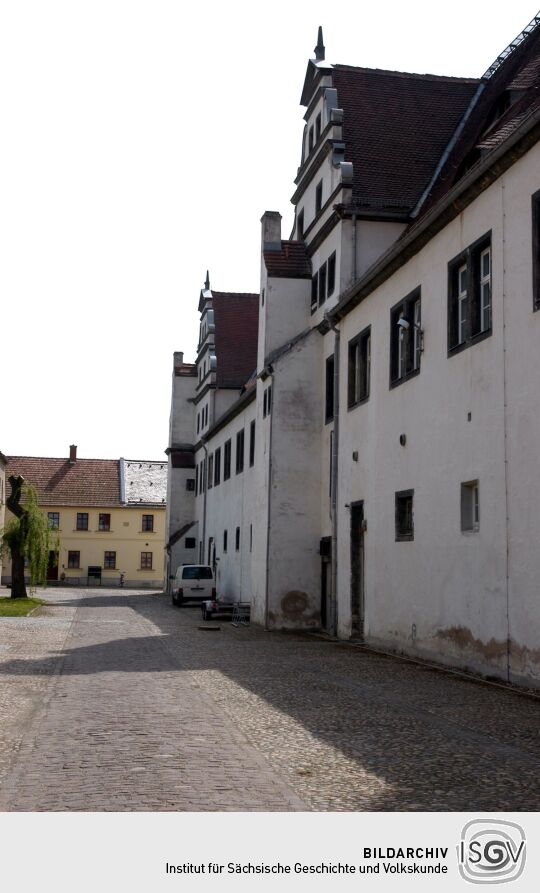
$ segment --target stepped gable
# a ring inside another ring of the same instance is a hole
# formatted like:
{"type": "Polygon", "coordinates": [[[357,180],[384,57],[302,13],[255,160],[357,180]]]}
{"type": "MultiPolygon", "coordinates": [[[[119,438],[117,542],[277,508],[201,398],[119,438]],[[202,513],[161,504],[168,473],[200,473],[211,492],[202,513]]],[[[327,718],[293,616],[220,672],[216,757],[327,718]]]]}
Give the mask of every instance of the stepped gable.
{"type": "Polygon", "coordinates": [[[226,388],[241,388],[250,376],[257,363],[259,295],[252,293],[239,293],[221,292],[212,290],[212,304],[214,312],[215,334],[215,344],[217,363],[216,386],[226,388]]]}

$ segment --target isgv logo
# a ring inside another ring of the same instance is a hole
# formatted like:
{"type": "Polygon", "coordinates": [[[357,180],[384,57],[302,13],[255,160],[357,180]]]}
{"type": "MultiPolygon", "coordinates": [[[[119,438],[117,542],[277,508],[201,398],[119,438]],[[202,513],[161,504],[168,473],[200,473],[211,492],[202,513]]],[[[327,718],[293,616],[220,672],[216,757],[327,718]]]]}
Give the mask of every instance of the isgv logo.
{"type": "Polygon", "coordinates": [[[506,883],[518,878],[524,870],[526,854],[526,840],[524,830],[516,823],[495,819],[487,820],[472,820],[464,826],[458,848],[458,856],[459,870],[462,878],[471,883],[485,884],[506,883]]]}

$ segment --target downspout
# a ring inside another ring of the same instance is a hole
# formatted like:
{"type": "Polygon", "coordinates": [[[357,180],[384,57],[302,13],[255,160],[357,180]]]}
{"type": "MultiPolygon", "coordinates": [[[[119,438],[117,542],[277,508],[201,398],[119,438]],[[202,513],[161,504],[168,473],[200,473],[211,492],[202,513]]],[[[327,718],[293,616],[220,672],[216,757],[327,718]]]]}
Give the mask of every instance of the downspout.
{"type": "Polygon", "coordinates": [[[357,272],[357,217],[356,213],[353,213],[352,218],[352,260],[351,269],[352,271],[351,278],[352,283],[356,280],[357,272]]]}
{"type": "Polygon", "coordinates": [[[200,564],[204,564],[206,544],[206,523],[207,501],[207,484],[208,462],[208,452],[204,437],[201,437],[201,444],[205,455],[203,467],[202,483],[203,485],[203,514],[202,537],[202,542],[203,546],[201,560],[200,564]]]}
{"type": "Polygon", "coordinates": [[[274,371],[272,366],[268,366],[267,370],[269,374],[272,389],[270,419],[269,420],[268,464],[267,509],[267,531],[266,554],[265,583],[265,629],[268,630],[269,604],[269,570],[270,548],[271,507],[272,465],[272,445],[273,415],[275,402],[274,385],[274,371]]]}
{"type": "MultiPolygon", "coordinates": [[[[327,313],[325,317],[335,335],[334,352],[333,400],[334,418],[332,460],[331,464],[332,474],[331,500],[332,536],[331,559],[331,588],[330,611],[330,629],[332,634],[337,637],[337,623],[338,619],[337,602],[337,575],[338,511],[337,513],[339,437],[339,380],[340,358],[340,332],[327,313]]],[[[354,234],[357,228],[354,223],[354,234]]]]}
{"type": "Polygon", "coordinates": [[[504,464],[505,506],[505,517],[506,551],[505,557],[506,571],[506,623],[507,627],[506,648],[506,678],[510,683],[511,651],[510,606],[510,571],[509,500],[508,471],[508,448],[507,383],[506,336],[506,264],[505,247],[506,249],[505,186],[503,177],[501,185],[502,219],[502,335],[503,357],[503,392],[504,464]]]}

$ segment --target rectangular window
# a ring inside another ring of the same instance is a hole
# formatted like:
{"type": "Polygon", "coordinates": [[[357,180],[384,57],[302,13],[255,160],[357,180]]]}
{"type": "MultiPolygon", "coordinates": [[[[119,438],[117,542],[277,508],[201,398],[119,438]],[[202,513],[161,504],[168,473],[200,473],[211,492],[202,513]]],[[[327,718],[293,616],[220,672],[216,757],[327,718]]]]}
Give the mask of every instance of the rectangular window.
{"type": "Polygon", "coordinates": [[[98,527],[99,531],[110,531],[110,517],[111,517],[109,513],[99,513],[98,527]]]}
{"type": "Polygon", "coordinates": [[[297,239],[302,240],[304,236],[304,211],[303,209],[298,212],[297,221],[297,239]]]}
{"type": "Polygon", "coordinates": [[[199,492],[199,469],[198,465],[196,465],[195,470],[196,477],[195,478],[195,496],[197,496],[199,492]]]}
{"type": "Polygon", "coordinates": [[[221,474],[221,447],[216,449],[214,456],[214,486],[218,486],[220,484],[221,474]]]}
{"type": "Polygon", "coordinates": [[[479,513],[479,484],[478,480],[466,482],[461,484],[461,530],[467,532],[478,531],[480,522],[479,513]]]}
{"type": "Polygon", "coordinates": [[[227,530],[224,530],[223,535],[223,552],[225,553],[227,552],[228,542],[228,534],[227,530]]]}
{"type": "Polygon", "coordinates": [[[236,527],[235,540],[235,550],[238,552],[240,549],[240,527],[236,527]]]}
{"type": "Polygon", "coordinates": [[[214,456],[212,453],[208,458],[208,489],[212,488],[214,483],[214,456]]]}
{"type": "Polygon", "coordinates": [[[421,309],[421,290],[419,286],[399,303],[390,310],[390,385],[393,386],[407,379],[412,375],[420,371],[420,365],[422,348],[421,309]]]}
{"type": "Polygon", "coordinates": [[[312,125],[309,129],[309,140],[308,144],[309,146],[309,150],[310,154],[313,149],[314,143],[314,129],[312,125]]]}
{"type": "Polygon", "coordinates": [[[244,429],[243,429],[237,433],[236,438],[236,475],[242,472],[244,468],[244,429]]]}
{"type": "Polygon", "coordinates": [[[395,537],[396,541],[412,541],[414,538],[414,523],[413,506],[414,490],[409,490],[405,491],[400,491],[395,493],[395,537]]]}
{"type": "Polygon", "coordinates": [[[200,427],[200,415],[201,414],[197,413],[197,433],[199,433],[200,427]]]}
{"type": "Polygon", "coordinates": [[[189,550],[195,549],[196,547],[196,540],[195,538],[187,537],[185,540],[185,548],[189,550]]]}
{"type": "Polygon", "coordinates": [[[327,290],[328,298],[332,295],[335,289],[336,260],[336,252],[332,252],[334,253],[329,257],[328,262],[327,290]]]}
{"type": "Polygon", "coordinates": [[[254,419],[250,424],[250,434],[249,457],[249,464],[251,468],[254,465],[255,455],[255,438],[256,424],[254,419]]]}
{"type": "Polygon", "coordinates": [[[252,524],[250,524],[250,542],[249,549],[250,553],[252,552],[253,542],[253,533],[252,524]]]}
{"type": "Polygon", "coordinates": [[[318,113],[316,117],[315,128],[315,137],[316,141],[320,138],[321,134],[322,124],[322,120],[321,113],[318,113]]]}
{"type": "Polygon", "coordinates": [[[59,512],[48,512],[48,528],[52,530],[58,530],[60,526],[59,517],[60,517],[59,512]]]}
{"type": "Polygon", "coordinates": [[[469,247],[448,265],[448,353],[463,348],[492,333],[492,273],[491,234],[489,233],[469,247]]]}
{"type": "Polygon", "coordinates": [[[152,552],[141,552],[141,563],[140,568],[148,570],[152,568],[152,552]]]}
{"type": "Polygon", "coordinates": [[[315,202],[315,214],[318,215],[322,208],[322,200],[323,184],[322,179],[316,187],[315,202]]]}
{"type": "Polygon", "coordinates": [[[142,531],[153,532],[154,528],[154,514],[142,514],[142,531]]]}
{"type": "Polygon", "coordinates": [[[78,512],[76,516],[76,530],[88,530],[88,521],[89,517],[88,513],[82,513],[78,512]]]}
{"type": "Polygon", "coordinates": [[[332,421],[334,417],[334,354],[331,357],[327,358],[326,363],[325,414],[325,423],[332,421]]]}
{"type": "Polygon", "coordinates": [[[318,303],[318,275],[316,274],[312,277],[311,294],[311,312],[313,313],[317,309],[318,303]]]}
{"type": "Polygon", "coordinates": [[[229,439],[224,446],[224,480],[228,480],[231,475],[231,440],[229,439]]]}
{"type": "Polygon", "coordinates": [[[327,295],[327,266],[325,262],[320,268],[318,274],[318,297],[319,307],[323,304],[326,299],[327,295]]]}
{"type": "Polygon", "coordinates": [[[80,568],[80,551],[68,551],[68,568],[80,568]]]}
{"type": "Polygon", "coordinates": [[[540,308],[540,190],[533,194],[532,199],[532,242],[533,264],[533,306],[536,311],[540,308]]]}
{"type": "Polygon", "coordinates": [[[349,409],[368,399],[370,387],[371,342],[370,327],[369,327],[349,342],[348,355],[348,405],[349,409]]]}
{"type": "Polygon", "coordinates": [[[195,479],[191,478],[187,478],[189,479],[186,479],[186,491],[190,491],[191,492],[195,491],[195,479]]]}
{"type": "Polygon", "coordinates": [[[104,551],[104,569],[116,569],[116,551],[104,551]]]}

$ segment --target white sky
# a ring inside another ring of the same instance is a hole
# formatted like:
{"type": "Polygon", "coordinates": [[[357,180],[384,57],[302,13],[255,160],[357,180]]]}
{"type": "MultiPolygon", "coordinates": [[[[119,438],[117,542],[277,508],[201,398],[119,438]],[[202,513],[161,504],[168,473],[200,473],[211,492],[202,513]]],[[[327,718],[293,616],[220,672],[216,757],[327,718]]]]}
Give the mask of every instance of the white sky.
{"type": "Polygon", "coordinates": [[[308,58],[313,56],[318,24],[323,25],[327,60],[356,65],[462,76],[479,76],[537,12],[536,0],[497,4],[462,0],[441,6],[414,1],[378,3],[272,0],[264,4],[229,2],[182,3],[177,0],[0,0],[0,219],[1,385],[0,450],[7,454],[67,456],[69,443],[77,443],[81,457],[162,459],[167,440],[173,350],[184,350],[186,360],[193,361],[198,332],[197,302],[207,267],[215,290],[259,291],[260,218],[265,209],[282,212],[284,238],[289,236],[293,218],[290,197],[299,160],[303,113],[299,100],[308,58]]]}

